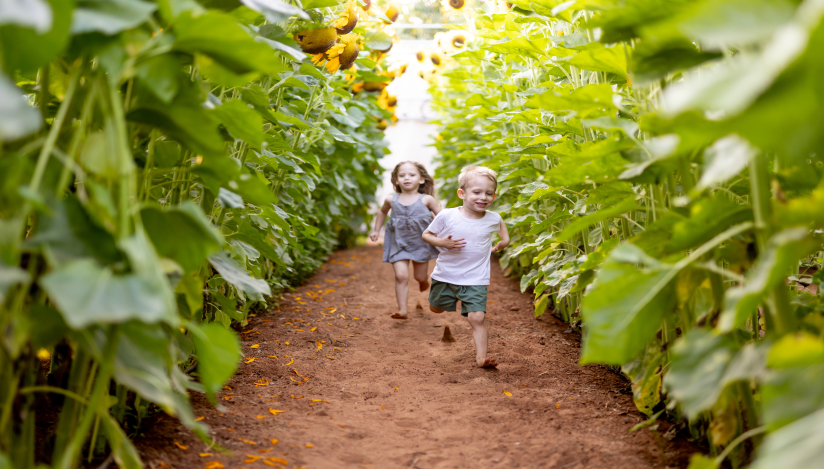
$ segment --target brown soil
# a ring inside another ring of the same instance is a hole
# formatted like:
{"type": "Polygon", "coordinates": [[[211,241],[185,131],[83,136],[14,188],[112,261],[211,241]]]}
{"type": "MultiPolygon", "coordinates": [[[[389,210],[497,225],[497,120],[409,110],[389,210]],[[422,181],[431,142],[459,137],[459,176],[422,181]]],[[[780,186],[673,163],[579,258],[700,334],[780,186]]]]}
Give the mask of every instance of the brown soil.
{"type": "MultiPolygon", "coordinates": [[[[458,313],[435,314],[428,311],[427,294],[418,292],[417,283],[410,285],[410,320],[389,319],[396,309],[391,266],[381,263],[381,248],[373,246],[338,252],[308,283],[283,298],[279,309],[253,318],[241,337],[245,361],[219,398],[222,409],[214,410],[202,395],[192,395],[195,413],[211,426],[213,439],[232,453],[212,451],[171,417],[161,417],[138,443],[147,468],[231,468],[282,467],[279,457],[291,467],[324,468],[372,467],[377,468],[610,468],[684,467],[695,448],[680,438],[669,441],[646,428],[629,434],[629,428],[644,420],[627,394],[628,382],[600,366],[578,366],[580,336],[567,332],[568,326],[547,314],[535,321],[529,295],[520,294],[516,280],[504,278],[494,261],[489,297],[490,354],[501,363],[496,370],[476,369],[470,327],[458,313]],[[441,342],[445,323],[449,323],[456,342],[441,342]],[[274,416],[269,409],[285,411],[274,416]]],[[[669,424],[662,421],[657,430],[659,435],[667,434],[669,424]]]]}

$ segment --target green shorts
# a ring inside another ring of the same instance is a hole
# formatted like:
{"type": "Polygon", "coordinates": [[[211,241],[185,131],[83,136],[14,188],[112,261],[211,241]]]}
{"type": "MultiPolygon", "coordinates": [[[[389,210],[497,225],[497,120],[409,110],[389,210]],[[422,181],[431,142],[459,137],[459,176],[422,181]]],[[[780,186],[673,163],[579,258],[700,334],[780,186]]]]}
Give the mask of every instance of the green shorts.
{"type": "Polygon", "coordinates": [[[461,300],[461,315],[467,317],[469,312],[486,311],[487,293],[487,286],[483,285],[475,285],[471,286],[455,285],[432,279],[431,287],[429,297],[429,302],[432,307],[446,311],[456,311],[456,301],[461,300]]]}

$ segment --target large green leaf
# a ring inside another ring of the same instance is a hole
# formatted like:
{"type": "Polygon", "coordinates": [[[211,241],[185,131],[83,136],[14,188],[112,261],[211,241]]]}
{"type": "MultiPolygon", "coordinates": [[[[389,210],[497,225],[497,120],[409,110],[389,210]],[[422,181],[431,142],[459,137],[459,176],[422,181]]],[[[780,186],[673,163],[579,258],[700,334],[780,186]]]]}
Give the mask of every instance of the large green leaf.
{"type": "Polygon", "coordinates": [[[659,329],[665,313],[674,302],[672,279],[674,266],[661,263],[645,254],[637,247],[628,243],[623,243],[613,249],[600,269],[583,300],[581,314],[587,326],[584,331],[584,340],[581,363],[604,363],[620,365],[631,360],[646,347],[647,343],[659,329]]]}
{"type": "Polygon", "coordinates": [[[619,45],[608,48],[599,43],[593,43],[592,47],[587,47],[580,51],[575,55],[569,58],[558,60],[585,70],[602,71],[612,73],[623,77],[627,75],[627,63],[626,52],[623,46],[619,45]]]}
{"type": "Polygon", "coordinates": [[[729,331],[737,327],[743,327],[745,322],[757,308],[769,290],[784,284],[787,272],[797,268],[797,262],[802,258],[810,254],[820,247],[820,243],[813,239],[804,228],[793,228],[775,234],[770,240],[767,250],[759,256],[755,264],[747,274],[743,285],[730,288],[725,292],[724,308],[719,318],[717,327],[722,331],[729,331]]]}
{"type": "MultiPolygon", "coordinates": [[[[40,16],[41,10],[36,4],[44,5],[52,10],[48,13],[51,18],[48,27],[41,31],[37,25],[33,30],[23,25],[14,25],[0,26],[0,61],[7,73],[11,74],[15,71],[33,71],[49,62],[64,48],[67,42],[74,2],[70,0],[50,0],[46,3],[41,0],[20,3],[13,0],[6,0],[11,4],[17,4],[25,9],[25,21],[38,22],[41,26],[44,19],[40,16]]],[[[0,12],[15,10],[4,6],[0,6],[0,12]]]]}
{"type": "Polygon", "coordinates": [[[239,74],[258,72],[273,74],[287,70],[286,66],[282,64],[270,47],[253,39],[237,22],[232,16],[216,11],[211,11],[195,17],[188,12],[180,15],[174,27],[175,42],[174,49],[191,53],[200,53],[210,57],[235,73],[239,74]]]}
{"type": "Polygon", "coordinates": [[[53,14],[48,2],[41,0],[0,0],[0,26],[11,24],[32,29],[38,33],[43,34],[51,29],[53,20],[53,14]]]}
{"type": "Polygon", "coordinates": [[[259,148],[263,141],[263,120],[259,114],[242,100],[231,100],[224,102],[221,106],[216,107],[215,112],[223,125],[229,130],[233,137],[241,139],[249,143],[252,147],[259,148]]]}
{"type": "Polygon", "coordinates": [[[77,0],[77,6],[72,14],[71,34],[77,34],[97,32],[109,35],[113,35],[125,30],[133,28],[147,21],[157,8],[156,4],[141,0],[77,0]]]}
{"type": "Polygon", "coordinates": [[[592,225],[604,220],[616,217],[633,210],[638,206],[634,195],[629,197],[617,204],[611,207],[606,207],[580,218],[576,219],[565,227],[561,233],[557,236],[556,241],[561,242],[565,241],[592,225]]]}
{"type": "Polygon", "coordinates": [[[788,425],[777,431],[767,436],[758,451],[758,457],[750,469],[772,469],[782,467],[797,469],[818,469],[824,456],[824,409],[821,409],[788,425]]]}
{"type": "Polygon", "coordinates": [[[189,323],[188,328],[195,346],[198,363],[198,375],[208,398],[214,403],[214,396],[235,373],[241,354],[240,344],[235,333],[218,324],[213,323],[205,324],[199,324],[189,323]]]}
{"type": "Polygon", "coordinates": [[[4,74],[0,73],[0,141],[4,142],[11,141],[24,137],[40,129],[42,121],[39,111],[30,106],[20,89],[4,74]]]}
{"type": "Polygon", "coordinates": [[[532,97],[526,102],[527,106],[539,108],[548,111],[574,111],[582,113],[611,108],[614,106],[612,100],[613,94],[609,84],[594,84],[580,87],[567,94],[559,90],[552,90],[532,97]]]}
{"type": "Polygon", "coordinates": [[[263,295],[270,296],[271,292],[269,285],[265,280],[253,278],[243,269],[223,250],[209,258],[212,265],[223,278],[227,282],[257,301],[264,301],[263,295]]]}
{"type": "Polygon", "coordinates": [[[13,286],[27,282],[30,278],[30,276],[26,271],[16,267],[5,265],[0,258],[0,304],[4,303],[8,292],[13,286]]]}
{"type": "Polygon", "coordinates": [[[153,206],[147,207],[140,211],[145,229],[159,255],[175,260],[187,273],[200,268],[205,260],[220,249],[223,243],[223,238],[219,231],[213,226],[197,204],[191,201],[187,201],[181,204],[165,209],[153,206]],[[175,236],[168,236],[171,231],[175,236]]]}
{"type": "Polygon", "coordinates": [[[663,382],[668,395],[678,403],[690,419],[696,418],[700,413],[711,409],[718,399],[726,386],[734,382],[743,380],[747,381],[762,377],[765,372],[765,347],[758,348],[753,343],[740,348],[733,337],[701,329],[695,329],[678,339],[672,349],[672,361],[663,382]]]}

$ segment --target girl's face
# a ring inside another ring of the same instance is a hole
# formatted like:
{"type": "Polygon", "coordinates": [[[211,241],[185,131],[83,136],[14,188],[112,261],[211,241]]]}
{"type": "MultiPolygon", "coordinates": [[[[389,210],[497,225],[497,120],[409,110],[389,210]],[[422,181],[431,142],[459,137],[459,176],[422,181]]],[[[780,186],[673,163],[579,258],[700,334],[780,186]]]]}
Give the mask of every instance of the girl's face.
{"type": "Polygon", "coordinates": [[[401,188],[402,192],[417,192],[419,186],[425,182],[423,177],[416,166],[411,164],[405,163],[399,169],[397,178],[398,184],[401,188]]]}

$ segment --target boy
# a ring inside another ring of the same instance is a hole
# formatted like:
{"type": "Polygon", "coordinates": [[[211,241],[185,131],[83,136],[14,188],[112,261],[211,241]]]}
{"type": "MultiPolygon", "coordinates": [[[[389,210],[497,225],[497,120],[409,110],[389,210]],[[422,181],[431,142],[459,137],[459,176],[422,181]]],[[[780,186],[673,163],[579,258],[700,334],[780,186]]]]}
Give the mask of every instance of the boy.
{"type": "Polygon", "coordinates": [[[485,322],[487,293],[490,277],[490,254],[499,251],[509,244],[509,235],[506,226],[499,214],[486,210],[496,198],[497,174],[489,168],[468,165],[460,173],[458,195],[463,201],[463,206],[442,210],[424,232],[422,239],[440,250],[432,276],[432,282],[429,299],[431,310],[436,313],[456,310],[456,301],[461,300],[461,315],[467,318],[472,328],[476,351],[476,362],[479,367],[488,368],[497,366],[497,361],[487,357],[488,337],[488,328],[485,322]],[[500,236],[500,240],[493,248],[492,237],[495,232],[500,236]]]}

